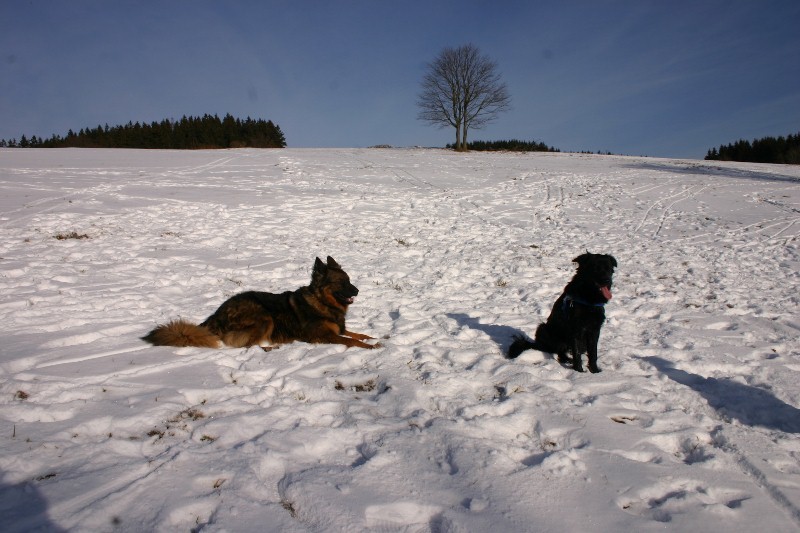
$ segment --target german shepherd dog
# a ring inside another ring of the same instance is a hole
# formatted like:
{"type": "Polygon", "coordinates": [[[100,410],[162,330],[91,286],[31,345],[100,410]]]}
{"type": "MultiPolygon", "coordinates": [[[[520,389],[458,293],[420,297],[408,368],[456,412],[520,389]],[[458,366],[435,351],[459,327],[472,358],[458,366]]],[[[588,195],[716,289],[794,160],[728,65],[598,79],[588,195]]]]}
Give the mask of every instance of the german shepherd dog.
{"type": "Polygon", "coordinates": [[[367,335],[348,331],[345,326],[345,316],[348,308],[359,291],[350,281],[348,276],[331,256],[327,256],[327,264],[316,258],[310,285],[278,294],[250,291],[234,295],[223,303],[215,312],[199,325],[178,319],[157,327],[141,339],[159,346],[188,346],[218,348],[224,345],[230,347],[249,347],[257,345],[267,351],[282,344],[298,341],[313,343],[332,343],[371,349],[380,347],[380,343],[368,344],[362,341],[374,338],[367,335]]]}
{"type": "Polygon", "coordinates": [[[533,341],[517,334],[508,351],[509,358],[516,358],[523,350],[532,349],[557,354],[559,362],[563,364],[567,363],[567,354],[572,353],[572,366],[575,371],[583,372],[581,354],[586,352],[588,357],[588,368],[593,374],[601,371],[597,364],[599,334],[605,318],[604,306],[612,298],[611,289],[613,273],[618,264],[614,256],[603,254],[592,254],[588,252],[572,259],[578,266],[577,271],[554,304],[546,322],[538,326],[533,341]]]}

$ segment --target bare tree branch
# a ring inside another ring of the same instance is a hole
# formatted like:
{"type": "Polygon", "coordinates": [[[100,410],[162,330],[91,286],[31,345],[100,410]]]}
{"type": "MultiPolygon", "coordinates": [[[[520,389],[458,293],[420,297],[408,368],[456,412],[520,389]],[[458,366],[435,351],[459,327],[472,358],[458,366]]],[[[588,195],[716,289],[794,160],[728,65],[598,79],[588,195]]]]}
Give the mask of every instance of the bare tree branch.
{"type": "Polygon", "coordinates": [[[457,48],[446,48],[431,62],[427,64],[427,71],[421,83],[422,90],[418,97],[419,119],[442,128],[450,126],[456,129],[456,150],[467,151],[467,135],[470,128],[479,129],[497,118],[498,114],[510,108],[510,95],[497,70],[497,64],[486,56],[482,56],[476,46],[468,44],[457,48]]]}

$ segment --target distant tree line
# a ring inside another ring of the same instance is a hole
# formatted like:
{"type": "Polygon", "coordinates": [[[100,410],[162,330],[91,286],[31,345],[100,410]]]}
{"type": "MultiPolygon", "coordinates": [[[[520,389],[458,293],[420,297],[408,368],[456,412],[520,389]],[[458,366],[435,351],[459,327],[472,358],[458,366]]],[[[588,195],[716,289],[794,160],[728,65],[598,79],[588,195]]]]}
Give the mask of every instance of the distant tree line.
{"type": "Polygon", "coordinates": [[[709,150],[705,158],[707,160],[730,161],[787,164],[800,164],[800,133],[786,137],[767,137],[750,142],[745,140],[740,140],[734,143],[709,150]]]}
{"type": "MultiPolygon", "coordinates": [[[[560,152],[560,150],[549,146],[541,142],[531,141],[523,141],[514,139],[512,140],[484,141],[472,141],[467,143],[468,150],[481,151],[506,151],[529,152],[537,151],[540,152],[560,152]]],[[[449,144],[445,147],[452,149],[456,149],[455,145],[449,144]]]]}
{"type": "Polygon", "coordinates": [[[0,147],[23,148],[57,148],[64,147],[99,148],[189,149],[209,149],[250,147],[257,148],[282,148],[286,146],[285,137],[279,126],[270,121],[234,118],[228,113],[222,120],[216,115],[206,115],[202,117],[183,117],[177,121],[166,119],[159,122],[146,123],[132,122],[121,126],[109,127],[108,125],[82,129],[77,133],[70,129],[66,136],[54,135],[49,139],[22,136],[19,140],[0,140],[0,147]]]}

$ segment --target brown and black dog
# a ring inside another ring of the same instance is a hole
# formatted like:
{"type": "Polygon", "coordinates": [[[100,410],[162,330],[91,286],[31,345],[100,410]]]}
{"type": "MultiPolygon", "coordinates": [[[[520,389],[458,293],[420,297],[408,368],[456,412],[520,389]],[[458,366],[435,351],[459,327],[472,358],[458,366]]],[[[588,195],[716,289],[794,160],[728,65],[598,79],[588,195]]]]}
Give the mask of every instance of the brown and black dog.
{"type": "Polygon", "coordinates": [[[224,302],[215,312],[199,325],[180,319],[158,326],[141,339],[159,346],[190,346],[216,348],[224,346],[235,347],[260,346],[266,350],[294,341],[343,344],[349,347],[376,348],[381,344],[368,344],[363,341],[374,337],[348,331],[345,326],[345,316],[348,308],[359,291],[350,281],[348,276],[330,255],[325,264],[317,257],[314,265],[310,285],[279,294],[253,291],[244,292],[233,296],[224,302]]]}
{"type": "Polygon", "coordinates": [[[578,265],[577,272],[556,301],[546,322],[538,326],[533,341],[521,336],[515,336],[508,352],[509,358],[516,358],[523,350],[532,349],[557,354],[559,362],[566,363],[568,353],[572,353],[572,368],[582,373],[581,353],[587,353],[589,371],[595,373],[601,371],[597,364],[599,334],[605,319],[604,305],[612,298],[611,292],[612,278],[617,262],[613,256],[605,254],[593,254],[588,252],[573,259],[578,265]]]}

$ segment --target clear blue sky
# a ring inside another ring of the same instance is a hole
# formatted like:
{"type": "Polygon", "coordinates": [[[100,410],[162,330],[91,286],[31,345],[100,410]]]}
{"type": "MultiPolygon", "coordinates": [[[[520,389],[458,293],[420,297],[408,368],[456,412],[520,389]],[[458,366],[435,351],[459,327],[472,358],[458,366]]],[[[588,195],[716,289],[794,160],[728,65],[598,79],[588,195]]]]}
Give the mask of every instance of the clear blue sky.
{"type": "Polygon", "coordinates": [[[271,119],[283,129],[290,147],[355,147],[379,144],[441,146],[454,140],[454,129],[438,129],[417,120],[416,100],[425,66],[444,47],[472,43],[496,62],[512,96],[512,109],[485,129],[470,131],[471,140],[510,139],[539,140],[563,150],[607,151],[633,155],[702,158],[707,149],[738,140],[800,132],[800,0],[474,1],[400,0],[342,1],[239,1],[235,0],[89,1],[0,0],[0,139],[62,134],[71,129],[208,114],[271,119]]]}

